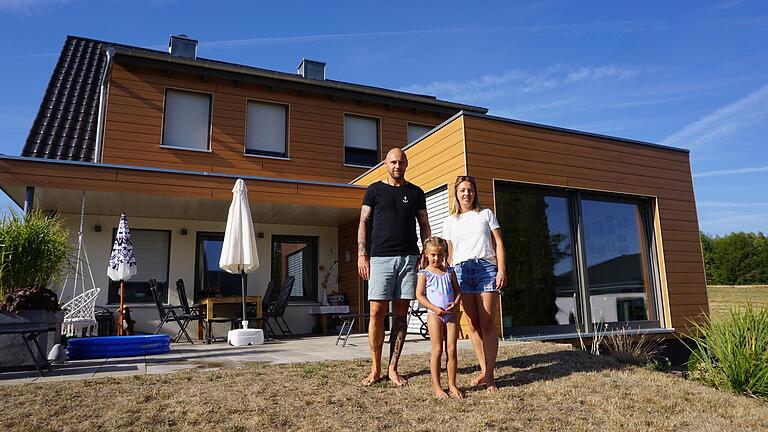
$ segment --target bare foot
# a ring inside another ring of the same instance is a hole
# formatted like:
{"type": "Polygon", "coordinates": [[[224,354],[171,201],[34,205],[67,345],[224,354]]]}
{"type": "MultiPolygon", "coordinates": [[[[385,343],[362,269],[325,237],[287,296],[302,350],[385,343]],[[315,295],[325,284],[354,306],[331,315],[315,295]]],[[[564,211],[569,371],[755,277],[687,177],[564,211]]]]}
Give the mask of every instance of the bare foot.
{"type": "Polygon", "coordinates": [[[470,383],[472,387],[476,387],[482,385],[486,384],[486,379],[485,374],[481,372],[478,376],[476,376],[474,380],[470,383]]]}
{"type": "Polygon", "coordinates": [[[362,381],[362,385],[365,386],[370,386],[377,383],[380,379],[380,373],[378,372],[373,371],[363,380],[362,381]]]}
{"type": "Polygon", "coordinates": [[[434,386],[435,397],[439,399],[447,399],[450,397],[449,396],[442,388],[434,386]]]}
{"type": "Polygon", "coordinates": [[[408,380],[400,375],[397,371],[390,369],[388,372],[388,377],[396,386],[401,387],[402,387],[408,384],[408,380]]]}
{"type": "Polygon", "coordinates": [[[462,391],[456,387],[454,386],[449,386],[449,389],[452,397],[459,399],[463,399],[464,395],[462,391]]]}
{"type": "Polygon", "coordinates": [[[499,390],[498,389],[495,383],[495,380],[491,379],[492,380],[487,380],[487,384],[486,388],[488,392],[496,392],[499,390]]]}

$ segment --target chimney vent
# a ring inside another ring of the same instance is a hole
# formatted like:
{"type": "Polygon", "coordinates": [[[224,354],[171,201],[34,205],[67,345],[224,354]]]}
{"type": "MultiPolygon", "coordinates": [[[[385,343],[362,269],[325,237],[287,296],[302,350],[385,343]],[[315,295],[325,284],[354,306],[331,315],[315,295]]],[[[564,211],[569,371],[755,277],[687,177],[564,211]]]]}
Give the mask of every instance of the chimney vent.
{"type": "Polygon", "coordinates": [[[197,49],[198,41],[190,38],[184,34],[178,35],[171,35],[169,43],[169,53],[173,56],[195,59],[197,58],[197,49]]]}
{"type": "Polygon", "coordinates": [[[319,80],[325,80],[326,78],[325,72],[326,64],[327,63],[306,59],[302,59],[297,71],[297,74],[305,78],[319,80]]]}

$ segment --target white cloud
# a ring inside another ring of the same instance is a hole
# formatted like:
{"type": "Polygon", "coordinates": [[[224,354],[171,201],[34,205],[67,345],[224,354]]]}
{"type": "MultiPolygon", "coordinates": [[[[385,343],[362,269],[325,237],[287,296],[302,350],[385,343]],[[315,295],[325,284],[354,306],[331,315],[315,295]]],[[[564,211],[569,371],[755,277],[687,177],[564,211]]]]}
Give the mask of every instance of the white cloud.
{"type": "Polygon", "coordinates": [[[567,85],[575,86],[590,83],[604,83],[610,81],[618,81],[632,78],[640,74],[645,69],[637,66],[617,65],[608,65],[581,67],[575,67],[564,65],[555,65],[541,71],[531,71],[519,69],[512,69],[499,74],[490,74],[462,81],[450,80],[439,81],[423,84],[415,84],[400,89],[404,91],[436,95],[442,98],[456,100],[476,101],[485,100],[516,93],[540,92],[557,88],[567,85]]]}
{"type": "Polygon", "coordinates": [[[768,166],[761,167],[751,167],[734,169],[718,170],[709,171],[698,173],[693,174],[694,177],[724,176],[738,174],[745,174],[759,172],[768,172],[768,166]]]}
{"type": "Polygon", "coordinates": [[[25,14],[45,11],[48,7],[63,4],[68,2],[71,0],[0,0],[0,11],[25,14]]]}
{"type": "Polygon", "coordinates": [[[763,122],[768,118],[768,85],[765,85],[739,100],[720,108],[674,133],[661,142],[666,145],[693,148],[716,142],[728,136],[749,126],[763,122]]]}

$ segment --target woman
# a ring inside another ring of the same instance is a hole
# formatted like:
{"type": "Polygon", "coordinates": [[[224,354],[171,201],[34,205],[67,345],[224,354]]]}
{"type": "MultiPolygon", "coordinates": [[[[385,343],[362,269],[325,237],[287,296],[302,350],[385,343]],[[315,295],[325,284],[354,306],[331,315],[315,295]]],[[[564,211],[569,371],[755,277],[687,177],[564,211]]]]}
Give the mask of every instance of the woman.
{"type": "Polygon", "coordinates": [[[506,285],[505,262],[505,253],[498,221],[490,209],[482,209],[478,201],[476,180],[470,176],[459,176],[455,184],[455,203],[450,215],[444,221],[443,234],[449,245],[449,259],[453,266],[460,285],[462,307],[468,319],[470,339],[482,371],[473,381],[472,386],[485,384],[487,389],[493,392],[497,390],[494,378],[494,372],[498,348],[498,337],[495,320],[499,302],[499,292],[506,285]]]}

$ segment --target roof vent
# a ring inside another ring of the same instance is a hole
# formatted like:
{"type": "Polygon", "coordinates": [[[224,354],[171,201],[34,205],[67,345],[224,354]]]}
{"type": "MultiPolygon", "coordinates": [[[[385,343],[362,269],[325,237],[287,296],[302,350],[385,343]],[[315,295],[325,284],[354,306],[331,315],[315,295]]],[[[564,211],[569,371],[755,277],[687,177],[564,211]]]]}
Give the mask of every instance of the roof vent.
{"type": "Polygon", "coordinates": [[[297,74],[305,78],[319,80],[325,80],[325,71],[326,63],[307,59],[302,59],[297,71],[297,74]]]}
{"type": "Polygon", "coordinates": [[[169,53],[173,56],[197,59],[197,49],[198,41],[190,38],[184,34],[178,35],[171,35],[169,43],[169,53]]]}

